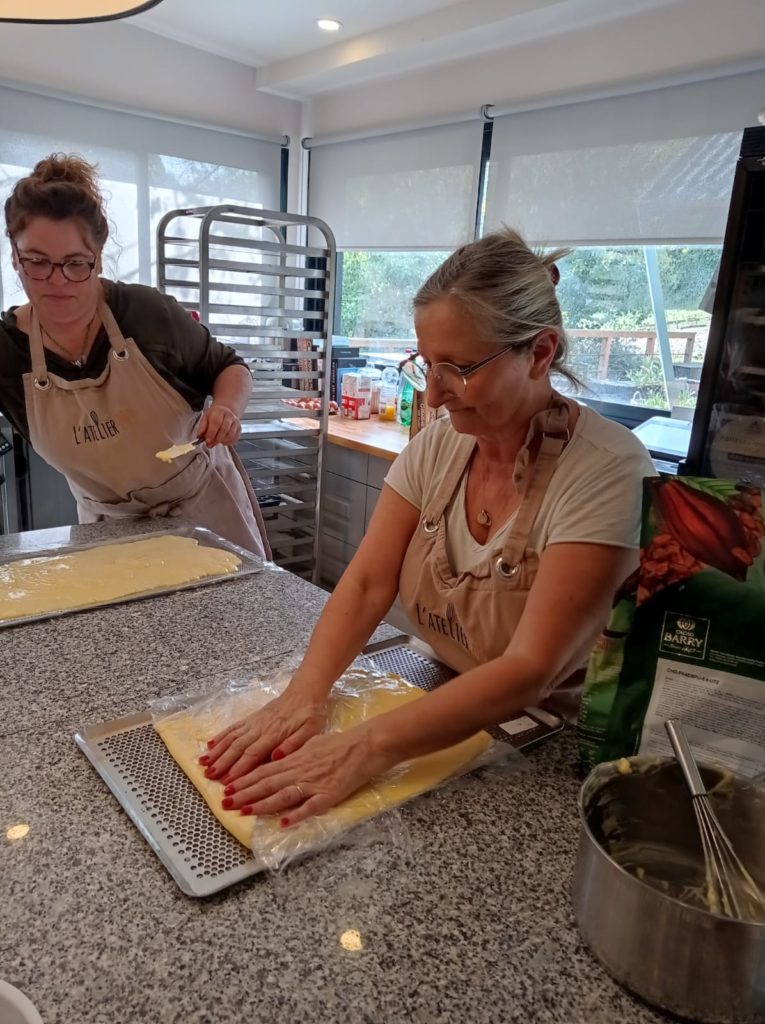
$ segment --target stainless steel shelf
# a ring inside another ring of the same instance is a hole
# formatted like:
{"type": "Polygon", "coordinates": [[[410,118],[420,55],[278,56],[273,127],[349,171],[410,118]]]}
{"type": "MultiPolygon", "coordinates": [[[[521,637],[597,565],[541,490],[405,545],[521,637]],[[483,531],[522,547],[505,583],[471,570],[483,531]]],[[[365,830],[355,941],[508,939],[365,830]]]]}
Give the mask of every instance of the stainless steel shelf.
{"type": "Polygon", "coordinates": [[[158,226],[158,286],[196,313],[218,339],[230,343],[249,365],[254,381],[253,393],[243,418],[243,436],[236,448],[257,493],[276,562],[303,577],[316,579],[318,538],[320,534],[323,438],[326,433],[329,398],[327,369],[330,365],[335,264],[335,241],[329,227],[319,220],[241,206],[226,205],[171,211],[158,226]],[[285,404],[285,399],[320,399],[320,410],[306,410],[285,404]]]}

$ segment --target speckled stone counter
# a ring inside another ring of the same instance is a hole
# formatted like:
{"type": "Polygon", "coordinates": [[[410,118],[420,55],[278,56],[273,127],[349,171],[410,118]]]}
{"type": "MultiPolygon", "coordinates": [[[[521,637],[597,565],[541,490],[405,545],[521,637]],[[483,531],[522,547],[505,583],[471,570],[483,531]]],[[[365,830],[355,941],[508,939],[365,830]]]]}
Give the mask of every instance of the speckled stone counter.
{"type": "MultiPolygon", "coordinates": [[[[457,794],[439,793],[415,801],[402,810],[403,829],[390,849],[352,847],[300,862],[278,877],[261,875],[204,901],[185,898],[72,740],[77,728],[144,709],[150,698],[275,669],[304,644],[327,595],[285,572],[274,571],[180,593],[0,631],[0,895],[0,977],[22,989],[38,1007],[46,1024],[229,1024],[288,1021],[441,1024],[530,1024],[636,1024],[666,1019],[622,991],[594,961],[577,935],[568,894],[577,841],[575,747],[570,734],[531,751],[525,772],[467,780],[457,794]],[[5,832],[21,822],[30,825],[26,838],[11,841],[5,832]]],[[[0,554],[50,546],[54,531],[0,538],[0,554]]],[[[72,528],[73,540],[146,531],[144,525],[72,528]]]]}

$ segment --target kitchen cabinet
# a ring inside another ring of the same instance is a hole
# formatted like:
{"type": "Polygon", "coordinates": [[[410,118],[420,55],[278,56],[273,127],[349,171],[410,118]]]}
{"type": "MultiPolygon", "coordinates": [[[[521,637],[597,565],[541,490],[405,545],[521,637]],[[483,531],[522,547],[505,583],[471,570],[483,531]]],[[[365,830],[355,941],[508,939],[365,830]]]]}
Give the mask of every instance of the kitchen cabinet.
{"type": "Polygon", "coordinates": [[[324,586],[331,587],[336,584],[362,540],[381,490],[383,479],[391,464],[389,460],[328,443],[326,447],[322,528],[319,563],[319,580],[324,586]],[[373,483],[369,484],[370,475],[373,483]]]}
{"type": "MultiPolygon", "coordinates": [[[[391,459],[339,446],[329,440],[326,444],[325,457],[325,472],[322,497],[323,511],[319,550],[319,566],[318,583],[331,590],[337,583],[356,552],[367,529],[391,463],[391,459]]],[[[385,619],[406,633],[414,633],[414,627],[404,612],[398,597],[385,619]]]]}

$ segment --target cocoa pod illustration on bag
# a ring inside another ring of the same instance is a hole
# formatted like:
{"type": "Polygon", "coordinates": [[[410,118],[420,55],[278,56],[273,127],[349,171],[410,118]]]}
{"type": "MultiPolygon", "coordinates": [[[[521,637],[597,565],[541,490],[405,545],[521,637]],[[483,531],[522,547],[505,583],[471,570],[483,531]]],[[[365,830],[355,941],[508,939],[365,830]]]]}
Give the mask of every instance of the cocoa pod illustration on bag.
{"type": "Polygon", "coordinates": [[[674,537],[687,552],[700,562],[724,572],[739,581],[744,581],[749,567],[754,561],[749,549],[749,541],[740,519],[725,501],[691,487],[678,480],[657,480],[653,481],[655,505],[660,514],[665,530],[674,537]]]}

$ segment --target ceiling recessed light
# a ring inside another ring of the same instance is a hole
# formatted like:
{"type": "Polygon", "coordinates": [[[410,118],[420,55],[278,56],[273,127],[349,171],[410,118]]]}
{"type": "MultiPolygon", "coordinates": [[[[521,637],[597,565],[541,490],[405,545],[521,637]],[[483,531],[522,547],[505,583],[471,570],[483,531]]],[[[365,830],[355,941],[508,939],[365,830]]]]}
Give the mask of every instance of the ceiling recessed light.
{"type": "Polygon", "coordinates": [[[330,18],[320,18],[316,20],[317,26],[322,30],[330,32],[338,31],[342,27],[342,23],[338,20],[330,18]]]}

